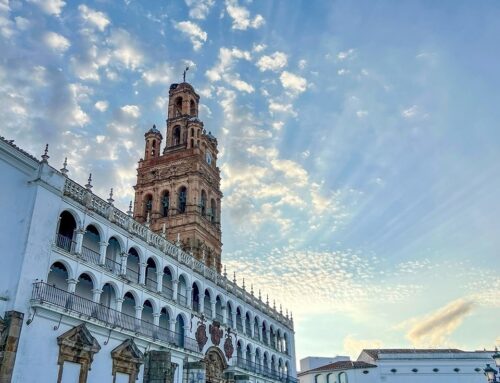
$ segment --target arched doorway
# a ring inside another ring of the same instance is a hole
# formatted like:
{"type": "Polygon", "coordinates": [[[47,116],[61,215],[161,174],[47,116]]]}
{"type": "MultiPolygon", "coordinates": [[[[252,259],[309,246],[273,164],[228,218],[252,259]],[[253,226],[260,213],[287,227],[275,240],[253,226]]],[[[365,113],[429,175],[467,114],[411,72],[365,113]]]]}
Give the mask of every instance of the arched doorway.
{"type": "Polygon", "coordinates": [[[206,373],[206,377],[205,381],[208,383],[222,383],[224,380],[224,371],[228,366],[222,351],[215,347],[210,347],[207,351],[205,358],[206,373]]]}

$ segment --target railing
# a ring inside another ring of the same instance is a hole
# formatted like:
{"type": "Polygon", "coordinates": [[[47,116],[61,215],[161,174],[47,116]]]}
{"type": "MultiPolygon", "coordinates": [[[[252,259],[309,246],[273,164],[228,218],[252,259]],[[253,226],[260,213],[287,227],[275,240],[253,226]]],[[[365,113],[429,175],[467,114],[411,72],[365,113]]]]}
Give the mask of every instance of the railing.
{"type": "MultiPolygon", "coordinates": [[[[80,203],[87,208],[95,212],[121,227],[128,232],[133,234],[140,238],[163,253],[174,259],[178,260],[190,268],[211,280],[240,299],[293,330],[293,321],[280,313],[223,276],[219,275],[212,269],[204,265],[200,265],[191,255],[185,252],[161,236],[153,232],[144,225],[140,224],[127,214],[119,210],[112,205],[95,195],[85,188],[67,177],[64,188],[64,194],[74,200],[80,203]]],[[[71,239],[64,238],[60,240],[56,237],[56,245],[71,253],[73,246],[71,239]]]]}
{"type": "Polygon", "coordinates": [[[173,345],[187,349],[192,351],[199,352],[196,340],[165,328],[160,327],[148,322],[120,312],[103,305],[50,285],[43,282],[38,282],[33,285],[31,301],[33,303],[42,304],[49,303],[62,309],[67,312],[72,312],[86,316],[90,319],[94,319],[104,323],[106,325],[132,331],[138,334],[173,345]]]}
{"type": "Polygon", "coordinates": [[[133,282],[138,283],[139,283],[140,280],[140,276],[139,271],[131,269],[132,268],[127,267],[126,272],[126,277],[133,282]]]}
{"type": "Polygon", "coordinates": [[[151,278],[148,274],[145,279],[146,285],[146,287],[156,292],[157,292],[157,282],[156,278],[151,278]]]}
{"type": "Polygon", "coordinates": [[[216,317],[217,321],[220,321],[218,322],[223,323],[223,317],[222,313],[216,312],[216,317]]]}
{"type": "Polygon", "coordinates": [[[85,246],[82,246],[81,255],[82,258],[90,263],[99,264],[100,258],[100,254],[89,248],[85,246]]]}
{"type": "Polygon", "coordinates": [[[172,287],[171,287],[167,284],[166,283],[162,283],[162,293],[168,297],[168,298],[172,299],[173,297],[173,291],[172,287]]]}
{"type": "Polygon", "coordinates": [[[187,296],[186,296],[179,291],[178,290],[177,297],[177,302],[182,305],[186,307],[187,305],[187,296]]]}
{"type": "Polygon", "coordinates": [[[298,379],[286,375],[286,373],[281,374],[277,371],[274,371],[268,367],[251,361],[247,359],[241,358],[236,358],[236,366],[246,371],[254,373],[265,377],[273,380],[280,381],[284,383],[297,383],[298,379]]]}
{"type": "Polygon", "coordinates": [[[55,242],[56,246],[68,252],[72,252],[73,251],[74,243],[72,239],[72,238],[64,236],[64,235],[57,233],[56,236],[55,242]]]}

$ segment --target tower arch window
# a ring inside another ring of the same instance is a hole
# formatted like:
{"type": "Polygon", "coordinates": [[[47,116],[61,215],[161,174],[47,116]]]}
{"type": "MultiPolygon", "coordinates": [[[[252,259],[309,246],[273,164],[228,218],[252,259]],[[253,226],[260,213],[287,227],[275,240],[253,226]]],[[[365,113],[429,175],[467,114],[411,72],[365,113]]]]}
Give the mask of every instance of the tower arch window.
{"type": "Polygon", "coordinates": [[[210,294],[208,290],[205,290],[204,297],[204,313],[207,318],[212,318],[212,314],[211,299],[210,294]]]}
{"type": "Polygon", "coordinates": [[[168,296],[166,297],[173,298],[173,279],[172,274],[169,267],[165,267],[164,270],[162,280],[162,292],[168,296]]]}
{"type": "Polygon", "coordinates": [[[151,214],[153,203],[153,199],[152,195],[149,194],[145,196],[144,203],[144,217],[147,218],[149,212],[150,215],[151,214]]]}
{"type": "Polygon", "coordinates": [[[115,309],[116,305],[116,299],[117,297],[115,289],[110,283],[106,283],[102,288],[102,292],[100,296],[100,303],[101,305],[115,309]]]}
{"type": "Polygon", "coordinates": [[[172,135],[173,143],[172,141],[173,146],[179,145],[181,142],[180,143],[181,133],[181,127],[177,125],[177,126],[174,127],[173,132],[173,137],[172,135]]]}
{"type": "Polygon", "coordinates": [[[164,192],[161,200],[162,216],[167,218],[170,205],[170,196],[168,191],[166,191],[167,192],[164,192]]]}
{"type": "Polygon", "coordinates": [[[195,283],[193,283],[192,288],[192,307],[193,311],[198,312],[200,311],[200,292],[197,284],[195,283]]]}
{"type": "Polygon", "coordinates": [[[47,283],[54,286],[59,289],[66,291],[68,290],[68,284],[67,280],[69,279],[69,274],[67,269],[65,265],[60,262],[55,262],[51,267],[47,279],[47,283]]]}
{"type": "Polygon", "coordinates": [[[182,305],[187,305],[187,293],[188,295],[187,284],[185,278],[182,274],[179,278],[177,294],[177,301],[182,305]]]}
{"type": "Polygon", "coordinates": [[[155,261],[151,258],[148,258],[146,267],[146,271],[145,276],[146,286],[155,291],[157,291],[157,279],[156,277],[157,269],[155,261]]]}
{"type": "Polygon", "coordinates": [[[187,188],[183,186],[179,190],[179,194],[178,209],[179,213],[184,213],[186,212],[187,200],[187,188]]]}
{"type": "Polygon", "coordinates": [[[190,114],[191,116],[195,116],[197,115],[196,110],[196,105],[194,101],[192,100],[190,100],[190,114]]]}
{"type": "Polygon", "coordinates": [[[94,225],[88,225],[84,234],[82,244],[82,255],[84,259],[95,264],[99,263],[100,256],[99,252],[100,250],[100,246],[99,244],[101,239],[99,233],[97,229],[94,225]]]}
{"type": "Polygon", "coordinates": [[[75,293],[76,295],[89,300],[92,300],[92,291],[94,287],[93,282],[90,276],[86,273],[82,273],[79,277],[76,286],[75,293]]]}
{"type": "Polygon", "coordinates": [[[217,222],[216,221],[216,203],[214,199],[211,199],[210,208],[210,221],[213,223],[217,222]]]}
{"type": "Polygon", "coordinates": [[[201,192],[200,205],[201,215],[203,216],[207,215],[206,214],[207,196],[205,190],[202,190],[201,192]]]}
{"type": "Polygon", "coordinates": [[[139,283],[139,256],[137,251],[133,248],[131,248],[128,253],[127,262],[126,277],[130,280],[136,283],[139,283]]]}
{"type": "Polygon", "coordinates": [[[156,153],[156,140],[154,140],[152,141],[151,150],[151,156],[154,157],[156,153]]]}
{"type": "Polygon", "coordinates": [[[175,100],[175,104],[174,109],[175,107],[174,116],[177,117],[182,115],[182,107],[183,101],[182,97],[177,97],[175,100]]]}

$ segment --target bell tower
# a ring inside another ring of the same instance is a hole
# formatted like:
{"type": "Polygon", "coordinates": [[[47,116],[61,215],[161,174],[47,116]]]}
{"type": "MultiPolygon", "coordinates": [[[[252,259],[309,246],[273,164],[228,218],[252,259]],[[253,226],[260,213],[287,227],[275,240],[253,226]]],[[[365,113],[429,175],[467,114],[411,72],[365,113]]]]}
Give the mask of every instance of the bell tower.
{"type": "Polygon", "coordinates": [[[145,135],[145,157],[139,161],[137,171],[137,183],[134,187],[135,191],[134,217],[137,221],[148,224],[153,231],[166,236],[172,242],[179,241],[182,248],[207,265],[221,272],[221,250],[220,209],[222,194],[220,190],[220,171],[217,165],[217,140],[211,133],[207,133],[202,122],[198,118],[199,96],[190,84],[184,82],[170,85],[166,127],[165,148],[161,154],[162,135],[154,126],[145,135]]]}

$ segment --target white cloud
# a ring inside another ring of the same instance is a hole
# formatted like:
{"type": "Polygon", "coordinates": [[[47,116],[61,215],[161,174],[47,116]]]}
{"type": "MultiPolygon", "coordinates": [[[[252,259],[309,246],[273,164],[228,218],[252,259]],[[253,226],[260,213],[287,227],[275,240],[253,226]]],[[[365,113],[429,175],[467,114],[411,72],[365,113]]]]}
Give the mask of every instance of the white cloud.
{"type": "Polygon", "coordinates": [[[62,13],[62,8],[66,5],[65,1],[59,0],[28,0],[28,2],[35,4],[45,13],[52,15],[58,16],[62,13]]]}
{"type": "Polygon", "coordinates": [[[287,64],[287,56],[285,53],[277,51],[270,55],[263,56],[258,60],[256,64],[260,71],[267,71],[265,70],[277,71],[284,68],[287,64]]]}
{"type": "Polygon", "coordinates": [[[69,40],[63,36],[57,33],[53,32],[46,32],[43,39],[46,45],[53,50],[60,53],[64,53],[70,46],[71,45],[69,40]]]}
{"type": "Polygon", "coordinates": [[[82,126],[86,125],[90,122],[90,118],[81,108],[78,101],[88,99],[88,93],[91,92],[89,88],[81,85],[82,84],[69,84],[69,90],[72,96],[71,103],[71,107],[69,111],[69,124],[75,126],[82,126]]]}
{"type": "Polygon", "coordinates": [[[99,101],[97,101],[94,105],[95,108],[101,112],[105,112],[108,108],[109,107],[109,103],[107,101],[101,100],[99,101]]]}
{"type": "Polygon", "coordinates": [[[258,53],[264,50],[267,46],[264,44],[254,44],[252,50],[253,52],[258,53]]]}
{"type": "Polygon", "coordinates": [[[344,68],[342,68],[338,70],[337,73],[340,76],[346,75],[350,73],[350,71],[344,68]]]}
{"type": "Polygon", "coordinates": [[[126,105],[122,107],[121,106],[121,110],[127,115],[133,118],[138,118],[140,115],[140,110],[139,106],[135,105],[126,105]]]}
{"type": "Polygon", "coordinates": [[[346,51],[342,51],[338,53],[337,58],[337,59],[341,61],[353,57],[355,50],[354,49],[350,49],[346,51]]]}
{"type": "Polygon", "coordinates": [[[81,17],[87,22],[97,27],[100,31],[104,31],[106,27],[110,24],[110,20],[108,18],[105,13],[98,11],[92,9],[83,4],[78,7],[81,17]]]}
{"type": "Polygon", "coordinates": [[[109,39],[109,45],[113,48],[112,53],[112,58],[116,60],[119,63],[123,65],[128,69],[135,70],[142,65],[144,58],[143,54],[140,50],[130,34],[126,31],[122,29],[114,29],[109,39]]]}
{"type": "Polygon", "coordinates": [[[343,344],[343,348],[345,353],[351,357],[352,359],[356,359],[359,355],[363,349],[377,349],[383,347],[383,342],[378,339],[358,339],[351,335],[347,335],[344,339],[343,344]]]}
{"type": "Polygon", "coordinates": [[[196,19],[205,19],[208,14],[215,3],[215,0],[185,0],[186,5],[190,8],[189,13],[189,17],[196,19]]]}
{"type": "Polygon", "coordinates": [[[299,76],[289,72],[285,71],[280,75],[280,80],[283,87],[296,95],[305,91],[307,86],[307,82],[305,78],[299,76]]]}
{"type": "Polygon", "coordinates": [[[269,103],[269,110],[272,114],[276,113],[280,113],[289,114],[295,117],[297,116],[297,114],[294,110],[292,104],[284,104],[276,102],[277,101],[270,100],[269,103]]]}
{"type": "Polygon", "coordinates": [[[357,113],[356,114],[358,118],[363,118],[367,116],[368,114],[369,113],[365,110],[359,110],[355,112],[357,113]]]}
{"type": "Polygon", "coordinates": [[[418,109],[417,105],[412,105],[411,107],[402,111],[401,113],[404,118],[409,119],[415,117],[418,111],[418,109]]]}
{"type": "Polygon", "coordinates": [[[298,63],[299,69],[305,69],[305,68],[307,65],[307,61],[304,59],[300,59],[298,63]]]}
{"type": "Polygon", "coordinates": [[[284,122],[282,121],[276,121],[272,123],[273,130],[274,129],[276,130],[279,131],[283,128],[284,124],[284,122]]]}
{"type": "Polygon", "coordinates": [[[238,4],[237,0],[226,0],[226,10],[228,14],[233,20],[232,29],[239,30],[245,30],[249,28],[253,28],[256,29],[262,26],[265,22],[264,18],[258,13],[252,20],[250,13],[248,9],[238,4]]]}
{"type": "Polygon", "coordinates": [[[14,20],[15,20],[15,22],[17,29],[22,30],[27,30],[30,25],[30,21],[27,19],[20,16],[16,16],[14,20]]]}
{"type": "MultiPolygon", "coordinates": [[[[233,68],[235,61],[238,60],[243,59],[248,61],[251,60],[251,56],[249,52],[240,50],[236,48],[229,49],[229,48],[222,47],[219,51],[219,57],[218,61],[215,66],[205,72],[206,77],[212,82],[215,82],[223,80],[227,82],[229,85],[234,86],[230,80],[239,79],[239,75],[231,72],[233,68]]],[[[244,84],[240,83],[239,85],[240,87],[245,86],[244,84]]]]}
{"type": "Polygon", "coordinates": [[[142,77],[147,85],[158,84],[170,84],[172,80],[173,67],[166,63],[162,63],[149,70],[143,72],[142,77]]]}
{"type": "Polygon", "coordinates": [[[207,33],[201,29],[198,25],[190,21],[183,21],[175,24],[174,27],[189,37],[195,51],[199,50],[207,40],[207,33]]]}

